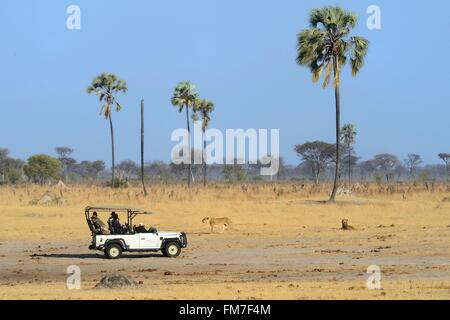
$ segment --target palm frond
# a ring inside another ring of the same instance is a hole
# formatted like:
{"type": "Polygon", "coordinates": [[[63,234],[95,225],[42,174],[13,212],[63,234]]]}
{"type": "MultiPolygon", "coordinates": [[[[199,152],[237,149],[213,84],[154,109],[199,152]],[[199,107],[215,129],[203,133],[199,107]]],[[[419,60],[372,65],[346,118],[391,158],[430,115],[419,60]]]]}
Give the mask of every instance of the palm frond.
{"type": "Polygon", "coordinates": [[[350,39],[351,48],[350,61],[351,61],[352,73],[355,77],[358,74],[362,67],[364,63],[364,59],[367,54],[370,42],[364,38],[357,36],[355,36],[350,39]]]}
{"type": "Polygon", "coordinates": [[[341,70],[350,58],[352,73],[355,76],[363,66],[364,59],[367,53],[369,45],[368,41],[361,37],[348,37],[351,30],[356,27],[358,20],[357,15],[346,11],[338,6],[328,6],[321,8],[312,10],[310,16],[310,21],[311,28],[301,31],[297,36],[297,56],[296,60],[299,65],[309,67],[312,74],[312,81],[317,82],[320,78],[324,68],[326,69],[323,87],[327,87],[330,81],[332,64],[336,64],[334,75],[334,87],[339,86],[341,70]]]}
{"type": "Polygon", "coordinates": [[[307,29],[298,34],[298,50],[297,63],[300,65],[306,65],[311,66],[311,64],[315,63],[319,66],[326,56],[326,34],[324,31],[317,29],[307,29]]]}
{"type": "Polygon", "coordinates": [[[344,35],[349,34],[347,33],[357,25],[358,19],[357,15],[353,13],[345,11],[345,10],[338,6],[327,6],[322,8],[312,10],[310,16],[310,25],[314,28],[323,27],[324,29],[336,31],[344,35]]]}
{"type": "Polygon", "coordinates": [[[322,87],[325,88],[327,87],[330,81],[332,67],[332,63],[330,60],[327,64],[326,68],[325,77],[322,87]]]}
{"type": "Polygon", "coordinates": [[[198,93],[197,93],[195,85],[188,81],[183,81],[178,84],[174,91],[171,101],[172,105],[179,108],[179,112],[183,111],[183,107],[189,108],[193,106],[198,98],[198,93]]]}
{"type": "Polygon", "coordinates": [[[197,99],[194,104],[193,108],[194,114],[200,113],[199,114],[201,115],[202,119],[202,129],[206,129],[207,128],[210,121],[210,113],[214,110],[215,106],[213,102],[209,100],[205,99],[197,99]]]}
{"type": "Polygon", "coordinates": [[[324,63],[323,63],[319,65],[315,64],[314,63],[311,67],[312,74],[312,79],[313,83],[315,83],[319,80],[323,70],[324,63]]]}
{"type": "Polygon", "coordinates": [[[115,104],[116,108],[115,109],[116,111],[120,111],[122,107],[115,99],[115,94],[120,92],[125,93],[128,91],[128,87],[125,81],[120,79],[116,75],[109,73],[103,73],[93,79],[91,85],[87,87],[86,91],[89,94],[95,93],[99,98],[99,102],[106,101],[105,105],[102,106],[101,113],[105,116],[106,120],[110,116],[111,112],[111,104],[115,104]]]}

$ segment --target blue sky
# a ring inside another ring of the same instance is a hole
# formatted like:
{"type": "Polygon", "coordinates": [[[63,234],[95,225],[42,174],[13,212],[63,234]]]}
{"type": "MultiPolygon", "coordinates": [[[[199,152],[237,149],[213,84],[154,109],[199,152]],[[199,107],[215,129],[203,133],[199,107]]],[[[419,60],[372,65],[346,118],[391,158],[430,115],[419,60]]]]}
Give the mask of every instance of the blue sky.
{"type": "Polygon", "coordinates": [[[449,1],[418,2],[377,0],[365,1],[229,0],[225,1],[197,0],[148,1],[78,0],[69,1],[3,0],[0,13],[1,64],[0,83],[0,147],[9,147],[13,156],[24,158],[36,153],[54,154],[54,146],[74,147],[76,159],[102,159],[110,163],[109,123],[99,116],[98,98],[86,94],[85,90],[94,76],[104,71],[114,72],[129,83],[129,93],[118,98],[124,108],[120,113],[114,114],[117,160],[139,159],[139,104],[142,97],[146,102],[146,160],[170,160],[170,151],[175,144],[169,140],[172,130],[185,127],[185,118],[169,103],[173,89],[181,80],[190,80],[196,84],[201,95],[214,101],[217,107],[210,126],[224,130],[228,128],[280,128],[281,153],[289,164],[299,161],[292,149],[295,144],[318,139],[332,142],[334,138],[334,110],[333,91],[311,83],[309,71],[296,65],[296,34],[306,27],[310,10],[315,7],[338,4],[360,15],[360,23],[355,33],[370,39],[371,45],[365,66],[358,78],[352,78],[347,68],[342,79],[342,122],[357,125],[357,152],[366,159],[383,152],[393,153],[403,159],[407,153],[420,153],[427,163],[438,163],[437,152],[449,152],[450,87],[447,54],[450,50],[449,1]],[[66,29],[66,8],[73,3],[79,5],[82,11],[82,29],[73,31],[66,29]],[[366,26],[366,8],[373,3],[381,7],[382,30],[368,30],[366,26]]]}

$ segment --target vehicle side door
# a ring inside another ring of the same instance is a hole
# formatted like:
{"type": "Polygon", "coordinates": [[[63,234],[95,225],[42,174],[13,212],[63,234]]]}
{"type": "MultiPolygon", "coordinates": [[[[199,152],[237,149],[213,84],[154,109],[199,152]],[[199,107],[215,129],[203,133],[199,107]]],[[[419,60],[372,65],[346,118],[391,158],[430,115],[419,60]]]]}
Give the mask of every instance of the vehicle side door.
{"type": "Polygon", "coordinates": [[[127,247],[131,250],[139,249],[140,245],[140,241],[139,234],[127,234],[118,236],[116,236],[122,238],[125,242],[127,247]]]}
{"type": "Polygon", "coordinates": [[[157,250],[160,249],[161,243],[161,241],[157,233],[141,233],[137,235],[139,235],[140,243],[140,249],[153,249],[157,250]]]}

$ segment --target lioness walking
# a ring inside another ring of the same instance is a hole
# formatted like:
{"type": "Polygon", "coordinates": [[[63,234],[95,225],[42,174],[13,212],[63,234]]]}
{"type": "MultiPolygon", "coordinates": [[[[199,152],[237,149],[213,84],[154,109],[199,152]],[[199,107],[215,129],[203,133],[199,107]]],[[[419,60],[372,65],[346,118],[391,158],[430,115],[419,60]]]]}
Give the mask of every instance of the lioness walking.
{"type": "Polygon", "coordinates": [[[230,219],[226,217],[225,218],[221,218],[205,217],[202,221],[202,223],[209,223],[211,230],[211,234],[214,230],[214,226],[218,226],[222,227],[222,232],[223,232],[232,228],[232,223],[230,219]]]}

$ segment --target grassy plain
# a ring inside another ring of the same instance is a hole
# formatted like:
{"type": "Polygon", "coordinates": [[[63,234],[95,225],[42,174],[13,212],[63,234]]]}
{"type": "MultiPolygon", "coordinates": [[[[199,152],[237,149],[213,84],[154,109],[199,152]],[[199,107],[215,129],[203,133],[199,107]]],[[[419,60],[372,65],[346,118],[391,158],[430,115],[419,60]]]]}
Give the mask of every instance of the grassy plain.
{"type": "Polygon", "coordinates": [[[323,204],[317,201],[327,199],[328,186],[317,188],[311,185],[289,184],[210,185],[206,190],[198,186],[190,190],[180,185],[162,185],[150,186],[150,196],[143,197],[139,188],[116,190],[94,186],[71,186],[62,193],[68,204],[64,206],[42,206],[30,204],[49,190],[59,196],[60,189],[40,186],[0,187],[0,299],[127,299],[354,299],[450,299],[450,188],[443,184],[430,187],[401,184],[389,186],[359,185],[351,196],[340,197],[336,204],[323,204]],[[91,204],[120,204],[151,209],[155,214],[139,221],[166,231],[186,231],[189,238],[189,246],[178,259],[168,259],[153,255],[127,255],[119,261],[110,261],[88,250],[90,235],[84,217],[84,207],[91,204]],[[142,283],[138,288],[116,290],[97,290],[93,287],[105,274],[120,273],[142,283]],[[209,227],[200,222],[204,216],[228,217],[235,223],[235,230],[223,233],[209,234],[209,227]],[[66,285],[66,268],[70,265],[79,265],[82,272],[82,290],[67,290],[66,285]],[[367,267],[375,264],[381,268],[381,290],[369,290],[366,285],[367,267]],[[356,231],[344,231],[339,228],[344,217],[355,227],[356,231]]]}

